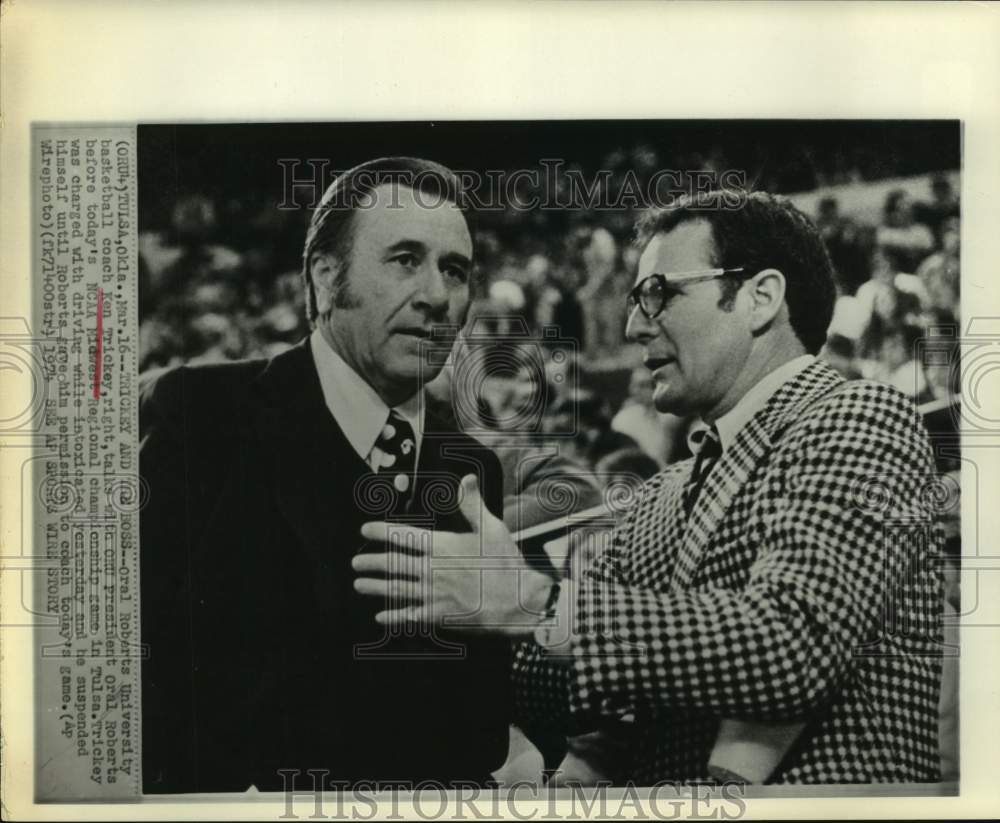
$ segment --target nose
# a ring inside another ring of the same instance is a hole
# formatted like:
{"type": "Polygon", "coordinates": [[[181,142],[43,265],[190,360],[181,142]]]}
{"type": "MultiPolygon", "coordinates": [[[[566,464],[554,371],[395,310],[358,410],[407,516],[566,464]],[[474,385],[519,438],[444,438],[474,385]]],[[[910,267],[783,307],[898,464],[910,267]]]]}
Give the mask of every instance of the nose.
{"type": "Polygon", "coordinates": [[[660,330],[658,325],[647,317],[640,307],[636,305],[627,319],[626,328],[626,337],[628,341],[646,345],[657,336],[660,330]]]}
{"type": "Polygon", "coordinates": [[[439,315],[447,309],[449,296],[443,273],[433,264],[428,262],[424,266],[419,285],[413,297],[414,305],[434,315],[439,315]]]}

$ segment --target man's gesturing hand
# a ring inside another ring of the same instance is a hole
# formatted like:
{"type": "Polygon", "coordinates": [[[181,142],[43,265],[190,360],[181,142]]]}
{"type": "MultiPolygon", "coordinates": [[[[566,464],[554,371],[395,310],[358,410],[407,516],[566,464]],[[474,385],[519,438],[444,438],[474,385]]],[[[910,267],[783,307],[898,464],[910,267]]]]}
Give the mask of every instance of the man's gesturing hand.
{"type": "Polygon", "coordinates": [[[351,564],[359,576],[353,585],[360,594],[383,598],[386,607],[376,615],[376,621],[384,625],[417,622],[457,630],[501,634],[513,637],[528,637],[540,620],[553,580],[527,564],[503,523],[488,511],[482,501],[476,477],[468,474],[461,482],[460,510],[472,529],[471,533],[436,532],[396,523],[374,522],[364,524],[360,533],[368,540],[381,542],[385,549],[379,553],[356,554],[351,564]]]}

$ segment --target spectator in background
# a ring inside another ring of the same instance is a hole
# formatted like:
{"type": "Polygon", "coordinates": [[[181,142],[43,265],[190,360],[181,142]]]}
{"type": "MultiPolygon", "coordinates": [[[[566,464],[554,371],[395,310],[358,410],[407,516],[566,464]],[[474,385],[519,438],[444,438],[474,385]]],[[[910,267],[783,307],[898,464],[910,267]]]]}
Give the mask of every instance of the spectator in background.
{"type": "MultiPolygon", "coordinates": [[[[923,371],[930,389],[936,399],[943,400],[961,393],[961,372],[959,366],[961,354],[958,339],[947,332],[943,334],[928,334],[924,340],[921,355],[923,371]]],[[[948,432],[954,421],[948,419],[942,431],[948,432]]],[[[929,429],[933,432],[941,429],[939,425],[928,423],[929,429]]]]}
{"type": "Polygon", "coordinates": [[[670,463],[675,456],[677,443],[683,426],[683,419],[675,415],[659,412],[653,402],[654,380],[649,370],[643,366],[633,369],[629,386],[629,396],[610,424],[611,429],[630,436],[644,452],[656,461],[661,467],[670,463]]]}
{"type": "Polygon", "coordinates": [[[254,354],[259,351],[260,356],[271,357],[291,347],[294,342],[302,338],[307,332],[307,324],[302,320],[305,316],[305,307],[301,287],[301,273],[297,271],[289,271],[278,275],[268,291],[268,296],[263,302],[262,313],[250,321],[250,327],[256,342],[254,354]]]}
{"type": "Polygon", "coordinates": [[[542,253],[532,253],[524,260],[508,254],[507,264],[496,269],[494,275],[494,279],[510,279],[521,285],[525,298],[524,315],[529,327],[535,329],[534,324],[539,312],[538,305],[540,297],[547,287],[548,273],[552,266],[549,257],[542,253]]]}
{"type": "Polygon", "coordinates": [[[547,442],[570,459],[587,466],[592,465],[593,447],[610,428],[610,416],[607,409],[607,402],[588,389],[575,389],[566,393],[549,410],[544,420],[545,431],[548,436],[547,442]]]}
{"type": "Polygon", "coordinates": [[[142,249],[150,268],[152,286],[162,294],[175,294],[190,283],[200,283],[229,278],[238,282],[242,256],[229,246],[217,242],[218,226],[217,211],[213,200],[201,194],[192,194],[178,199],[172,211],[170,229],[161,235],[147,237],[142,249]]]}
{"type": "Polygon", "coordinates": [[[917,270],[917,274],[926,292],[928,300],[927,307],[936,325],[957,324],[959,320],[960,256],[960,232],[959,217],[948,217],[941,226],[941,250],[931,255],[923,261],[917,270]]]}
{"type": "Polygon", "coordinates": [[[872,254],[872,277],[857,290],[855,309],[860,316],[860,329],[857,355],[864,360],[869,362],[869,369],[861,368],[866,377],[874,377],[882,351],[882,346],[886,336],[904,325],[919,325],[923,323],[922,314],[926,296],[922,283],[917,276],[896,271],[893,267],[891,256],[879,246],[872,254]]]}
{"type": "Polygon", "coordinates": [[[186,361],[190,364],[220,363],[238,359],[245,349],[245,338],[239,325],[229,316],[213,312],[207,312],[192,318],[191,329],[198,341],[200,353],[186,361]]]}
{"type": "Polygon", "coordinates": [[[595,474],[605,489],[618,485],[627,487],[637,492],[644,482],[657,474],[660,468],[657,462],[641,449],[620,449],[604,456],[595,465],[595,474]]]}
{"type": "Polygon", "coordinates": [[[552,348],[563,348],[567,347],[560,341],[571,341],[576,350],[582,351],[585,345],[584,310],[577,294],[582,277],[582,272],[570,265],[550,266],[546,274],[546,284],[540,294],[536,308],[536,327],[543,332],[543,342],[547,342],[552,348]],[[557,338],[544,338],[544,331],[547,327],[558,329],[557,338]]]}
{"type": "Polygon", "coordinates": [[[607,418],[605,418],[602,426],[592,440],[586,453],[588,465],[596,466],[607,456],[623,450],[632,450],[639,449],[636,441],[629,435],[610,429],[607,418]]]}
{"type": "Polygon", "coordinates": [[[618,275],[617,263],[619,256],[616,242],[610,232],[604,227],[579,229],[577,243],[581,249],[579,257],[586,275],[585,280],[577,295],[582,304],[588,357],[594,358],[614,352],[619,349],[623,340],[624,319],[620,307],[621,298],[627,291],[627,286],[618,275]]]}
{"type": "Polygon", "coordinates": [[[483,433],[476,438],[491,447],[501,461],[504,483],[504,523],[514,531],[526,528],[600,504],[600,489],[589,469],[589,463],[578,455],[576,459],[542,435],[538,428],[544,421],[545,406],[553,395],[540,375],[539,364],[525,362],[514,377],[502,428],[517,435],[530,434],[528,438],[505,435],[493,436],[483,433]]]}
{"type": "Polygon", "coordinates": [[[545,364],[546,383],[553,392],[553,406],[571,396],[579,387],[581,379],[580,356],[578,351],[561,349],[551,353],[545,364]]]}
{"type": "Polygon", "coordinates": [[[888,256],[892,266],[899,272],[913,273],[923,258],[933,250],[935,243],[930,229],[925,225],[915,222],[912,202],[908,194],[902,189],[895,189],[887,195],[883,212],[883,224],[876,230],[876,241],[888,256]]]}
{"type": "Polygon", "coordinates": [[[928,227],[934,236],[938,246],[944,246],[943,235],[945,223],[949,220],[960,216],[960,207],[959,200],[947,175],[942,174],[932,176],[931,183],[932,200],[928,202],[919,202],[914,205],[914,218],[928,227]]]}
{"type": "Polygon", "coordinates": [[[515,336],[519,335],[523,337],[529,328],[528,319],[524,314],[527,302],[523,288],[515,281],[508,279],[500,279],[491,284],[489,288],[487,305],[481,315],[486,314],[491,317],[493,326],[492,333],[499,337],[515,336]]]}
{"type": "Polygon", "coordinates": [[[855,342],[847,336],[840,334],[830,334],[819,356],[823,360],[831,366],[847,380],[861,379],[863,375],[856,365],[855,360],[855,342]]]}
{"type": "Polygon", "coordinates": [[[157,316],[150,316],[140,324],[139,333],[140,352],[138,366],[139,372],[179,365],[183,362],[184,341],[180,331],[176,326],[157,316]]]}
{"type": "Polygon", "coordinates": [[[848,217],[841,215],[837,198],[828,195],[819,201],[816,225],[831,257],[833,263],[837,286],[840,293],[853,295],[860,284],[867,280],[869,273],[868,254],[863,233],[858,225],[848,217]]]}
{"type": "Polygon", "coordinates": [[[934,395],[925,375],[917,343],[923,338],[924,330],[920,325],[904,324],[897,327],[889,329],[882,341],[879,363],[879,370],[873,377],[892,386],[911,398],[918,404],[934,399],[934,395]]]}
{"type": "Polygon", "coordinates": [[[140,371],[184,363],[202,363],[273,355],[303,337],[307,330],[299,287],[300,273],[261,271],[272,258],[265,252],[272,239],[271,234],[255,234],[258,245],[234,249],[228,244],[232,237],[223,234],[214,200],[202,194],[180,196],[171,211],[169,227],[160,232],[142,232],[139,243],[143,314],[141,333],[140,371]]]}
{"type": "Polygon", "coordinates": [[[600,503],[600,490],[585,460],[585,449],[571,449],[572,441],[557,435],[572,434],[573,417],[567,413],[563,429],[556,432],[542,430],[553,425],[545,414],[550,406],[558,402],[554,391],[545,378],[544,363],[539,360],[537,348],[526,346],[510,347],[499,356],[497,350],[486,352],[480,347],[470,347],[467,338],[462,337],[452,353],[449,364],[426,387],[427,402],[436,415],[470,434],[493,451],[500,460],[503,472],[503,519],[508,528],[515,532],[600,503]],[[477,390],[481,396],[470,396],[477,390]]]}
{"type": "Polygon", "coordinates": [[[860,360],[858,365],[864,376],[873,379],[882,379],[899,364],[897,358],[893,357],[892,367],[882,359],[894,349],[885,347],[885,340],[904,327],[916,328],[924,325],[919,298],[914,294],[893,287],[881,294],[875,304],[867,325],[858,342],[857,353],[860,360]]]}

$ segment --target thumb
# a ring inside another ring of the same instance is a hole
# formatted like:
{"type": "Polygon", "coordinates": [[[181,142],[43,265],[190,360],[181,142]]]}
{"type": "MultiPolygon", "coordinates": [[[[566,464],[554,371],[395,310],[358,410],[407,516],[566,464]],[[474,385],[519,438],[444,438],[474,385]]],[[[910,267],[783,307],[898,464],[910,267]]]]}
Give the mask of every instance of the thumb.
{"type": "Polygon", "coordinates": [[[485,505],[482,500],[477,476],[473,473],[463,477],[461,483],[461,497],[459,506],[461,512],[475,533],[479,533],[482,527],[485,505]]]}

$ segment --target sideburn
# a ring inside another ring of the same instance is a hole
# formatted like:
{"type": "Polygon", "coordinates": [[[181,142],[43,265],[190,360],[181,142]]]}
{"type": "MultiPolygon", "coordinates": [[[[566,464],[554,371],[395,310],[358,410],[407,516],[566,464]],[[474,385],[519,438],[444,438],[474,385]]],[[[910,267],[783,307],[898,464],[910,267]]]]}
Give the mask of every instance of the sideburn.
{"type": "Polygon", "coordinates": [[[734,309],[736,297],[742,285],[742,280],[733,277],[729,275],[725,275],[720,278],[720,298],[717,304],[718,308],[725,312],[730,312],[734,309]]]}
{"type": "Polygon", "coordinates": [[[361,301],[351,288],[347,276],[347,268],[346,266],[338,273],[331,286],[332,304],[334,308],[341,309],[352,309],[357,308],[361,305],[361,301]]]}

